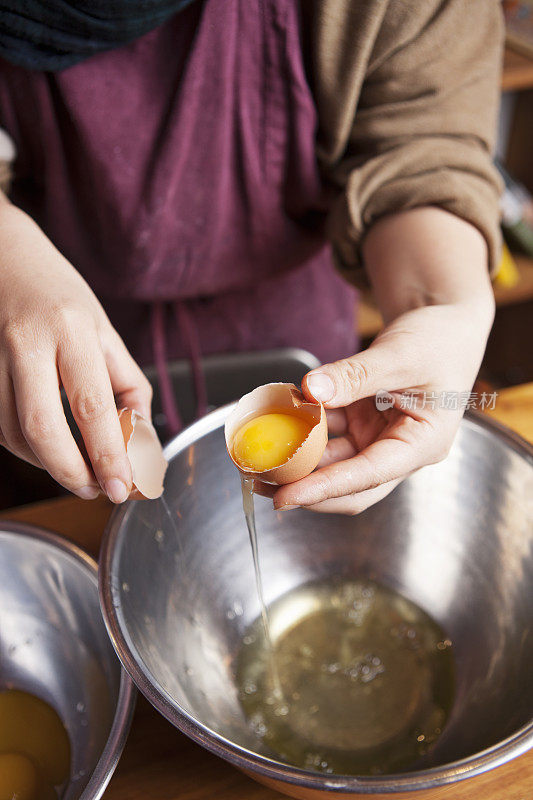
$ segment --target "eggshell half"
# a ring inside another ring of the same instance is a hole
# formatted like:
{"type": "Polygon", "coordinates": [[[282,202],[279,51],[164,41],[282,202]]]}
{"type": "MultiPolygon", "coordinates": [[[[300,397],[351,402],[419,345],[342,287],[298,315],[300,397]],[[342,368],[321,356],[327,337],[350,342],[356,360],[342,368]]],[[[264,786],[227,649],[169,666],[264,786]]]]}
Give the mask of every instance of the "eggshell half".
{"type": "Polygon", "coordinates": [[[328,434],[325,410],[321,403],[307,401],[299,389],[292,383],[272,383],[258,387],[248,394],[242,397],[235,408],[228,417],[225,426],[226,446],[234,464],[243,475],[276,485],[282,485],[294,482],[310,474],[318,464],[327,444],[328,434]],[[284,463],[272,469],[260,472],[243,469],[233,456],[233,443],[235,435],[242,425],[251,419],[266,413],[285,412],[292,412],[296,411],[310,421],[313,425],[307,437],[293,455],[284,463]]]}
{"type": "Polygon", "coordinates": [[[163,492],[163,483],[168,464],[163,454],[162,448],[153,425],[133,409],[123,408],[118,413],[128,457],[132,470],[133,486],[129,498],[140,499],[155,499],[161,496],[163,492]]]}

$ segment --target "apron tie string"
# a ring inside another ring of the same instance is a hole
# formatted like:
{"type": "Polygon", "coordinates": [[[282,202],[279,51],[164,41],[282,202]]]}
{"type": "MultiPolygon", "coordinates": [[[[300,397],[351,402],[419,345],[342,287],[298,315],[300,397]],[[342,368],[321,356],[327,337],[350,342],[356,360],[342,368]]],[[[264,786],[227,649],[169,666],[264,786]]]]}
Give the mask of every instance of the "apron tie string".
{"type": "Polygon", "coordinates": [[[207,391],[204,373],[202,367],[200,342],[197,327],[193,316],[190,309],[185,300],[179,300],[174,305],[174,309],[179,330],[182,340],[187,347],[189,356],[192,375],[195,392],[196,404],[196,417],[197,419],[203,416],[207,413],[207,391]]]}
{"type": "Polygon", "coordinates": [[[168,436],[174,436],[183,428],[183,424],[174,393],[168,367],[165,328],[165,308],[163,302],[154,302],[152,306],[151,321],[151,329],[154,360],[157,373],[161,399],[162,409],[165,416],[168,436]]]}
{"type": "MultiPolygon", "coordinates": [[[[167,432],[170,437],[175,436],[183,427],[183,421],[177,403],[168,368],[166,329],[165,321],[166,313],[165,303],[159,301],[152,304],[151,329],[154,359],[159,385],[162,408],[166,421],[167,432]]],[[[207,388],[201,362],[201,351],[198,331],[194,320],[186,301],[180,300],[174,303],[174,311],[181,340],[187,350],[189,359],[196,400],[196,419],[207,413],[207,388]]]]}

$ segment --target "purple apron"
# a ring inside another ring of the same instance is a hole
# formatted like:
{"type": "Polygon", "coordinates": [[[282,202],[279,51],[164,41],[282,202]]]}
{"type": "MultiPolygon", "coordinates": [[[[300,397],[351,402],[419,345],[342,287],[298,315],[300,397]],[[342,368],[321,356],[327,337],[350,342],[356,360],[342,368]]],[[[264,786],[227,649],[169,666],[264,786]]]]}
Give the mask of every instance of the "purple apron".
{"type": "Polygon", "coordinates": [[[168,356],[254,350],[285,346],[304,347],[326,362],[353,353],[355,292],[335,273],[322,227],[328,200],[315,157],[317,114],[304,70],[297,0],[207,0],[195,3],[163,25],[128,46],[95,56],[58,74],[31,72],[0,61],[0,123],[12,136],[18,149],[13,200],[35,218],[52,240],[91,285],[134,356],[143,364],[157,360],[163,329],[168,356]]]}

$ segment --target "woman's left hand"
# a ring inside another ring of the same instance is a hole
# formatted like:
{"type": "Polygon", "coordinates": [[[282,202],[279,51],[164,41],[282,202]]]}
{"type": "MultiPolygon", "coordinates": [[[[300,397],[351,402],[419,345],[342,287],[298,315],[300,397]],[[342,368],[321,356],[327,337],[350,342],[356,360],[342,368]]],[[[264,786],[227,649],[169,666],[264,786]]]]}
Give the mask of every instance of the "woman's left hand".
{"type": "Polygon", "coordinates": [[[319,512],[356,514],[384,497],[404,478],[422,466],[440,461],[449,452],[481,363],[494,313],[494,302],[486,265],[486,250],[481,236],[471,225],[438,209],[418,209],[380,220],[366,240],[366,260],[375,291],[388,324],[368,349],[350,358],[322,366],[306,375],[301,386],[308,399],[322,400],[328,412],[330,439],[318,469],[306,478],[273,491],[258,486],[259,493],[269,493],[277,510],[301,506],[319,512]]]}
{"type": "Polygon", "coordinates": [[[437,462],[445,457],[452,443],[477,372],[484,343],[481,336],[472,337],[469,310],[458,306],[430,306],[405,313],[387,328],[369,349],[351,358],[332,363],[311,372],[303,379],[302,390],[309,399],[322,400],[327,409],[330,439],[318,469],[306,478],[277,490],[273,496],[275,509],[303,506],[313,511],[356,514],[386,496],[402,479],[421,466],[437,462]]]}

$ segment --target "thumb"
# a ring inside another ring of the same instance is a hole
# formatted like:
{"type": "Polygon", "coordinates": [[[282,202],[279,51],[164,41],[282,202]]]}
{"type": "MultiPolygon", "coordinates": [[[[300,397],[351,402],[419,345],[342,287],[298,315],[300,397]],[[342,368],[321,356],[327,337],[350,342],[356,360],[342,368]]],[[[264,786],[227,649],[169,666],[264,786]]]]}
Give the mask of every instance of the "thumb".
{"type": "Polygon", "coordinates": [[[350,357],[320,367],[306,374],[302,382],[302,391],[307,398],[322,402],[329,408],[343,407],[363,398],[373,396],[381,390],[394,391],[411,386],[413,376],[409,374],[409,368],[396,343],[390,341],[373,345],[368,349],[350,357]]]}

